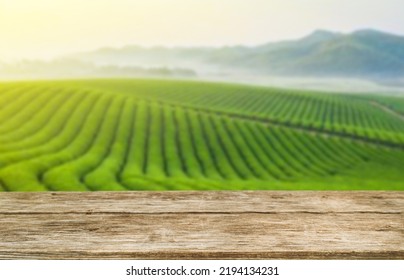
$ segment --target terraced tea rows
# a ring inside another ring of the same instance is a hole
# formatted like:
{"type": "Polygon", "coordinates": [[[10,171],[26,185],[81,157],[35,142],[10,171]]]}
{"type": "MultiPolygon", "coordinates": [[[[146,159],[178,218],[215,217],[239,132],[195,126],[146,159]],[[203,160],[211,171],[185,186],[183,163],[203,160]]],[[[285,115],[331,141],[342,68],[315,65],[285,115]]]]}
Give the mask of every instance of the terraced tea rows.
{"type": "Polygon", "coordinates": [[[398,116],[385,109],[383,101],[354,96],[291,91],[235,85],[147,80],[98,80],[89,81],[6,83],[0,85],[0,188],[7,191],[46,190],[147,190],[224,189],[404,189],[402,169],[404,161],[404,121],[398,116]]]}
{"type": "MultiPolygon", "coordinates": [[[[105,81],[86,82],[85,86],[106,91],[126,93],[132,96],[174,104],[188,106],[192,108],[201,108],[242,115],[249,117],[262,118],[287,125],[302,126],[332,132],[342,133],[356,137],[364,137],[372,139],[400,143],[404,142],[404,123],[396,117],[369,104],[369,100],[358,98],[349,95],[333,94],[321,94],[310,92],[303,92],[236,85],[202,83],[197,86],[191,82],[183,82],[180,88],[178,84],[167,81],[151,84],[147,81],[136,81],[137,92],[133,91],[133,81],[126,80],[117,82],[105,81]]],[[[78,83],[79,88],[84,83],[78,83]]]]}

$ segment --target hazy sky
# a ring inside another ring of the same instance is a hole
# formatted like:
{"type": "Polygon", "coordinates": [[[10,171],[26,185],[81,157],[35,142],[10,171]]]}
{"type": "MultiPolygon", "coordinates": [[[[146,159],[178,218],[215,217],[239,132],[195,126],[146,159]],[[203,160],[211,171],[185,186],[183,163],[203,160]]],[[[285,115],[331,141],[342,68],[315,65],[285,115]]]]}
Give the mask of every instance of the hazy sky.
{"type": "Polygon", "coordinates": [[[251,45],[284,39],[301,37],[317,29],[326,29],[346,32],[363,28],[373,28],[400,34],[404,34],[404,0],[0,0],[0,58],[7,59],[26,57],[51,57],[55,55],[78,50],[88,50],[104,46],[122,46],[128,44],[153,45],[225,45],[244,44],[251,45]]]}

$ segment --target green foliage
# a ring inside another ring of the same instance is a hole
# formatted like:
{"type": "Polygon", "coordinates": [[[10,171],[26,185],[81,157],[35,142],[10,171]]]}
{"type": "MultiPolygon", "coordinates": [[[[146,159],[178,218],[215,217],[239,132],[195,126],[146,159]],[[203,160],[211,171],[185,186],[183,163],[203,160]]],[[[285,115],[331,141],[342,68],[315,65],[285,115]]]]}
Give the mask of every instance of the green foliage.
{"type": "Polygon", "coordinates": [[[282,90],[269,88],[222,84],[149,80],[83,80],[77,81],[8,83],[0,84],[0,191],[38,191],[53,190],[74,191],[139,190],[310,189],[404,189],[404,175],[401,170],[404,163],[404,140],[403,99],[398,97],[365,96],[282,90]]]}

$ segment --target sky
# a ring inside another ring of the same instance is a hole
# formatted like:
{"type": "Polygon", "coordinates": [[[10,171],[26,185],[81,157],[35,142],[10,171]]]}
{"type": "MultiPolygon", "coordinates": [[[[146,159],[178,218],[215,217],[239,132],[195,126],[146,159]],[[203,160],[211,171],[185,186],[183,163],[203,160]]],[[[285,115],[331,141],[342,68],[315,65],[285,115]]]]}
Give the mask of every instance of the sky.
{"type": "Polygon", "coordinates": [[[58,55],[85,50],[90,50],[102,47],[120,47],[126,45],[202,46],[247,45],[255,45],[269,42],[302,37],[317,29],[325,29],[333,31],[348,32],[365,28],[371,28],[404,35],[404,0],[399,0],[0,0],[0,60],[9,60],[25,58],[51,58],[58,55]]]}

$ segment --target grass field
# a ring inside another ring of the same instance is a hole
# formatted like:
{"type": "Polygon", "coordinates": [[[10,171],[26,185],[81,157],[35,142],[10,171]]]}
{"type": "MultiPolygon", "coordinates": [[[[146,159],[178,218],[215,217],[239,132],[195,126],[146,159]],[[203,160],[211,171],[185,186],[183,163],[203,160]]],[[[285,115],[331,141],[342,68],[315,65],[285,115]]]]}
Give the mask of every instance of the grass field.
{"type": "Polygon", "coordinates": [[[132,80],[79,80],[44,82],[17,82],[0,84],[0,190],[4,191],[171,190],[246,190],[269,189],[306,190],[354,190],[367,189],[404,190],[404,98],[370,95],[336,94],[305,91],[293,91],[251,86],[182,81],[132,80]]]}

